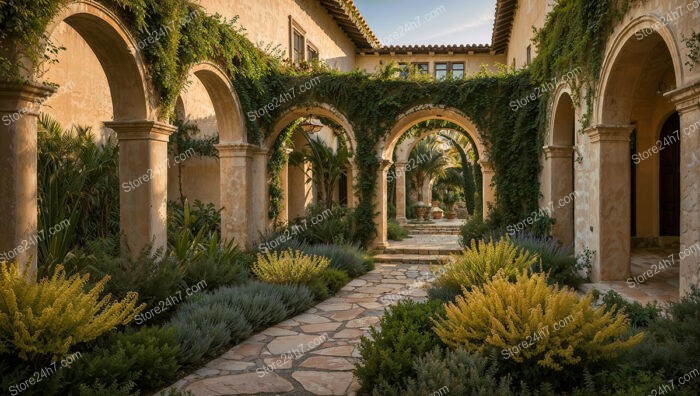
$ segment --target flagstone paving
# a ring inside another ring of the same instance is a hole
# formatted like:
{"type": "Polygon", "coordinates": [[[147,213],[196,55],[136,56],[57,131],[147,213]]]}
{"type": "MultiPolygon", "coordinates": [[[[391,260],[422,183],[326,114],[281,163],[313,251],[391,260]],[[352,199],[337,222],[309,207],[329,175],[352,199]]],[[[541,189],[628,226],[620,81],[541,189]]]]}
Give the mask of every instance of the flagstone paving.
{"type": "Polygon", "coordinates": [[[252,394],[261,395],[354,395],[360,387],[352,372],[359,355],[358,348],[361,335],[367,335],[371,327],[377,325],[383,313],[383,309],[401,298],[425,300],[426,290],[420,281],[429,275],[429,265],[411,265],[396,263],[381,263],[376,265],[376,269],[350,282],[336,295],[301,314],[255,335],[175,384],[175,388],[190,390],[195,396],[252,394]]]}

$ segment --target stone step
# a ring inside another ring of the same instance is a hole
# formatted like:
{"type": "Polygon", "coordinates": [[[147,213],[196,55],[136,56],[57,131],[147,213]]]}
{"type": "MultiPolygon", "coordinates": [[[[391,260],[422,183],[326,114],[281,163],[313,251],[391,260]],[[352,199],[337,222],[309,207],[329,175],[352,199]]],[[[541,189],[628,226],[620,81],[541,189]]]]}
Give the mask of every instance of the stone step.
{"type": "Polygon", "coordinates": [[[422,248],[418,249],[414,248],[389,247],[384,249],[374,251],[375,254],[384,254],[391,255],[389,254],[400,255],[416,255],[425,256],[444,255],[448,256],[452,254],[456,254],[462,252],[461,248],[446,249],[442,248],[440,249],[422,248]]]}
{"type": "Polygon", "coordinates": [[[410,236],[411,235],[459,235],[461,231],[457,230],[407,230],[410,236]]]}
{"type": "Polygon", "coordinates": [[[450,257],[447,255],[434,255],[412,254],[378,254],[374,255],[374,264],[424,264],[422,265],[431,264],[441,264],[450,257]]]}

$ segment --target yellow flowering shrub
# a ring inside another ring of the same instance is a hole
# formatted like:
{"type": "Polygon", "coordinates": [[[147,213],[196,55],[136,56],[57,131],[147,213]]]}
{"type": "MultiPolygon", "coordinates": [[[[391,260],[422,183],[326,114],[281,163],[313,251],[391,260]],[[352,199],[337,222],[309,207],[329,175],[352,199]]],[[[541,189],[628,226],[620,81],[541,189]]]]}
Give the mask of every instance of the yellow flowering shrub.
{"type": "Polygon", "coordinates": [[[51,355],[53,360],[65,356],[73,345],[92,340],[117,326],[128,324],[145,305],[137,306],[137,293],[130,293],[121,301],[112,301],[110,295],[100,298],[105,284],[109,278],[105,277],[90,289],[86,291],[87,275],[82,276],[78,275],[67,276],[62,266],[57,266],[55,273],[49,278],[44,278],[38,283],[20,271],[17,265],[0,262],[0,354],[14,354],[27,361],[31,361],[51,355]]]}
{"type": "Polygon", "coordinates": [[[604,307],[595,308],[591,305],[593,298],[591,293],[580,299],[574,291],[547,285],[546,275],[540,273],[529,276],[524,269],[517,277],[515,284],[501,275],[494,277],[492,281],[470,291],[463,289],[463,296],[459,296],[454,303],[447,303],[445,316],[434,319],[434,330],[443,342],[453,348],[463,347],[468,350],[486,353],[495,349],[503,358],[530,365],[534,363],[558,371],[581,362],[590,362],[614,358],[618,352],[632,347],[643,339],[643,332],[625,339],[624,335],[628,329],[628,318],[624,315],[604,311],[604,307]]]}
{"type": "Polygon", "coordinates": [[[270,283],[279,284],[297,284],[306,283],[319,276],[323,270],[329,266],[329,259],[319,256],[307,255],[300,251],[294,251],[290,249],[282,252],[269,252],[264,255],[259,253],[256,262],[251,269],[260,280],[270,283]]]}
{"type": "Polygon", "coordinates": [[[512,279],[522,270],[528,268],[536,264],[538,257],[524,250],[520,249],[507,238],[503,238],[495,242],[474,241],[463,253],[452,255],[444,266],[438,268],[433,272],[441,274],[435,282],[436,287],[447,287],[456,291],[463,287],[469,288],[480,286],[487,282],[500,271],[505,276],[512,279]]]}

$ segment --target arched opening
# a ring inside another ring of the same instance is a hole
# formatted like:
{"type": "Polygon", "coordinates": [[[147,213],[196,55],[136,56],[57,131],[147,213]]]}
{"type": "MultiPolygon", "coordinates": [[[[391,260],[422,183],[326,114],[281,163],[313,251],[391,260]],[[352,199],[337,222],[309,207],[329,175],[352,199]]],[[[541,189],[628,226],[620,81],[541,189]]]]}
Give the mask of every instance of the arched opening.
{"type": "Polygon", "coordinates": [[[422,210],[422,219],[447,220],[465,219],[474,215],[475,209],[481,210],[481,188],[476,188],[475,183],[480,185],[481,177],[477,162],[479,158],[469,134],[457,125],[446,122],[433,122],[427,121],[415,125],[406,132],[396,146],[392,158],[393,163],[390,168],[387,179],[388,184],[389,214],[390,220],[395,219],[400,224],[406,224],[409,220],[417,220],[416,205],[423,206],[429,210],[422,210]]]}
{"type": "MultiPolygon", "coordinates": [[[[660,189],[668,181],[660,176],[660,165],[670,144],[659,139],[662,126],[675,109],[673,104],[664,94],[675,89],[679,80],[679,68],[675,45],[668,31],[661,29],[639,39],[633,34],[657,22],[647,17],[648,20],[635,21],[620,35],[612,47],[610,58],[604,62],[601,94],[597,107],[601,123],[591,134],[594,170],[598,174],[596,200],[590,206],[597,211],[592,229],[597,233],[597,252],[592,274],[595,281],[621,281],[649,270],[650,266],[678,252],[677,240],[661,238],[660,217],[660,189]]],[[[672,298],[677,296],[678,267],[665,270],[672,276],[675,287],[661,280],[667,276],[657,276],[647,282],[661,288],[672,298]]]]}
{"type": "Polygon", "coordinates": [[[377,194],[375,198],[375,210],[379,209],[375,217],[378,235],[374,246],[380,249],[387,248],[388,194],[387,180],[389,169],[393,162],[393,153],[402,138],[411,128],[420,123],[428,121],[451,123],[460,129],[474,143],[473,148],[479,160],[478,162],[482,171],[482,206],[485,217],[489,206],[495,204],[495,191],[492,185],[493,171],[486,155],[486,151],[475,126],[468,117],[458,110],[434,105],[420,105],[409,110],[398,117],[393,127],[386,137],[378,143],[377,150],[378,156],[381,160],[377,184],[378,182],[377,194]]]}
{"type": "Polygon", "coordinates": [[[552,230],[553,237],[565,245],[570,245],[574,244],[575,226],[575,202],[574,147],[576,143],[575,138],[575,109],[570,95],[564,91],[559,97],[554,108],[551,135],[551,144],[545,147],[546,168],[544,172],[548,175],[545,181],[545,194],[543,206],[552,209],[552,216],[555,220],[552,230]]]}
{"type": "Polygon", "coordinates": [[[43,111],[55,117],[65,126],[92,126],[96,141],[102,141],[114,131],[119,144],[119,188],[119,218],[119,224],[131,252],[138,255],[151,241],[154,249],[166,247],[167,175],[161,171],[167,160],[167,141],[174,128],[158,121],[157,101],[149,96],[154,90],[148,88],[145,66],[138,45],[126,28],[112,12],[97,2],[85,0],[69,3],[48,26],[45,34],[57,45],[65,47],[66,51],[59,53],[58,63],[48,65],[44,77],[66,88],[61,94],[49,99],[43,111]],[[149,173],[155,175],[147,180],[142,176],[149,173]]]}
{"type": "Polygon", "coordinates": [[[286,154],[281,168],[278,188],[282,200],[276,217],[268,220],[278,224],[285,224],[295,219],[304,218],[310,205],[318,205],[328,209],[336,205],[353,207],[357,204],[353,185],[357,176],[353,158],[356,147],[356,141],[351,125],[342,113],[328,104],[315,104],[307,106],[292,108],[283,115],[273,128],[274,133],[266,140],[266,147],[271,148],[281,144],[286,154]]]}
{"type": "Polygon", "coordinates": [[[660,237],[680,237],[680,167],[681,163],[680,158],[681,137],[680,130],[680,118],[678,113],[674,112],[664,123],[660,131],[659,142],[669,142],[660,153],[659,170],[659,213],[660,237]]]}

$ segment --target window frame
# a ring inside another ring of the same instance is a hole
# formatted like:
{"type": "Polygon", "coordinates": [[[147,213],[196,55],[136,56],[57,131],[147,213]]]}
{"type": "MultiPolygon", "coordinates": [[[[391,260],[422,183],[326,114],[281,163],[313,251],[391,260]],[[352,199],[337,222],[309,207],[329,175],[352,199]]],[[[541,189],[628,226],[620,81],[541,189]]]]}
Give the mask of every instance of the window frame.
{"type": "Polygon", "coordinates": [[[317,46],[316,46],[308,40],[306,40],[306,62],[311,63],[313,59],[320,60],[320,51],[319,51],[317,46]],[[310,58],[311,53],[315,53],[315,58],[310,58]]]}
{"type": "Polygon", "coordinates": [[[292,64],[299,64],[306,61],[306,49],[307,43],[306,36],[306,32],[297,21],[296,22],[290,14],[289,17],[289,36],[290,54],[289,58],[292,64]],[[295,42],[296,36],[299,36],[301,40],[300,44],[299,55],[299,60],[295,59],[295,42]]]}

